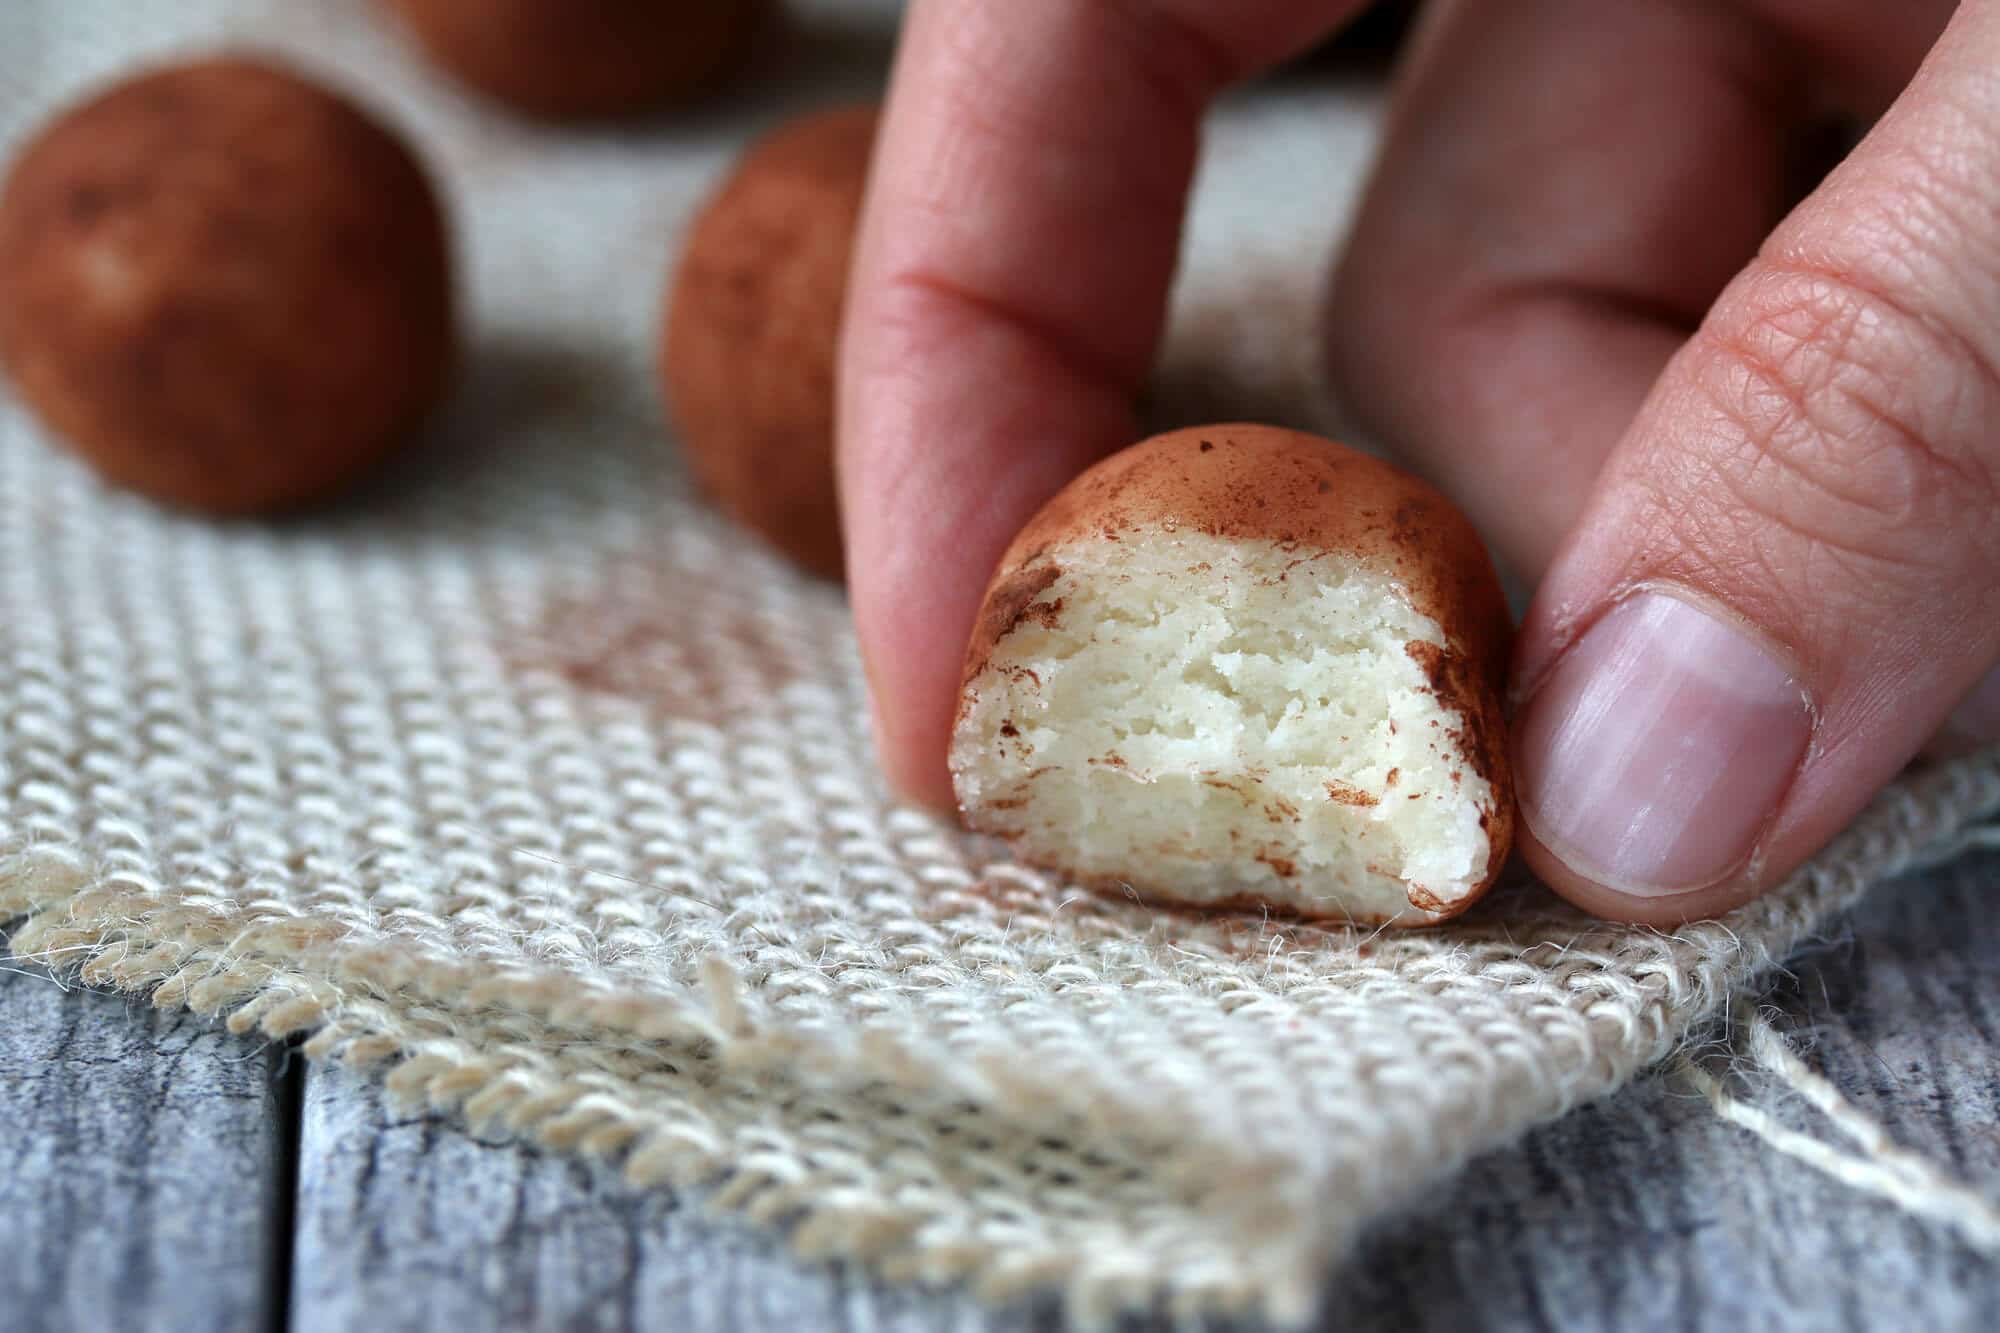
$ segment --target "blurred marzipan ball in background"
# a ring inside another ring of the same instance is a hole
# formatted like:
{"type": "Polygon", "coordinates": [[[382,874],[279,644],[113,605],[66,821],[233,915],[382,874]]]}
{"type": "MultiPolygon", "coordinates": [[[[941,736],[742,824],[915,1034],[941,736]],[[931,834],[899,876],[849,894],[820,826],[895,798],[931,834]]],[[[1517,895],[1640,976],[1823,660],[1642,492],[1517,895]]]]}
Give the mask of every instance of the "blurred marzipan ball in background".
{"type": "Polygon", "coordinates": [[[768,0],[377,0],[397,18],[431,62],[468,87],[523,114],[553,120],[599,119],[626,115],[693,98],[717,88],[746,59],[769,8],[768,0]]]}
{"type": "Polygon", "coordinates": [[[139,73],[60,114],[23,148],[0,191],[0,361],[22,401],[108,480],[169,503],[219,515],[274,511],[327,498],[404,440],[436,403],[449,376],[453,344],[452,281],[445,222],[423,170],[398,138],[345,99],[263,59],[231,54],[139,73]]]}
{"type": "Polygon", "coordinates": [[[753,145],[695,221],[669,289],[659,367],[668,409],[698,484],[724,513],[763,537],[804,568],[829,578],[841,577],[843,562],[833,455],[836,346],[847,277],[877,123],[877,109],[872,104],[822,111],[788,123],[753,145]]]}

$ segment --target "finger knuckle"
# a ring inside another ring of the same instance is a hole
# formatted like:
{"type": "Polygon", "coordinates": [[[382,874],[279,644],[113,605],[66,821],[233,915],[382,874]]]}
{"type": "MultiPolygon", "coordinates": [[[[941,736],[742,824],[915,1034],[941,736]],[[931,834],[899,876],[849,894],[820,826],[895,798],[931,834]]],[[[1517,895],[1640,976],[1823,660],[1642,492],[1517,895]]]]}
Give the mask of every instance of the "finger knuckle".
{"type": "Polygon", "coordinates": [[[1874,285],[1844,275],[1801,266],[1768,266],[1746,279],[1745,300],[1704,329],[1696,384],[1724,425],[1707,442],[1714,478],[1744,510],[1838,556],[1896,565],[1935,564],[1938,534],[1969,534],[2000,555],[2000,469],[1985,426],[2000,406],[2000,377],[1973,342],[1874,285]]]}

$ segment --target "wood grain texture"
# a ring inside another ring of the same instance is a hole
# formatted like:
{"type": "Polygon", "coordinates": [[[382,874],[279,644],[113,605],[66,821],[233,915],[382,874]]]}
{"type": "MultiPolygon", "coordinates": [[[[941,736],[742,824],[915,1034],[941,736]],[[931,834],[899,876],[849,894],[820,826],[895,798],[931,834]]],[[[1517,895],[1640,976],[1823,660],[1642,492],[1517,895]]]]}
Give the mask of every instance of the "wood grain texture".
{"type": "Polygon", "coordinates": [[[967,1298],[885,1288],[852,1273],[797,1265],[772,1238],[712,1217],[666,1191],[633,1192],[601,1166],[466,1134],[427,1116],[399,1114],[367,1079],[340,1068],[309,1070],[304,1101],[292,1312],[296,1333],[506,1330],[674,1330],[679,1333],[839,1330],[998,1332],[1037,1326],[1032,1315],[987,1316],[967,1298]]]}
{"type": "Polygon", "coordinates": [[[12,1333],[109,1329],[182,1333],[186,1330],[261,1330],[281,1325],[281,1270],[288,1246],[290,1150],[284,1050],[225,1033],[189,1014],[160,1014],[136,999],[61,987],[48,976],[8,963],[0,973],[0,1326],[12,1333]]]}
{"type": "MultiPolygon", "coordinates": [[[[1858,1194],[1717,1118],[1694,1093],[1654,1077],[1533,1133],[1515,1147],[1487,1155],[1405,1218],[1380,1230],[1345,1276],[1331,1284],[1326,1327],[1339,1327],[1968,1329],[2000,1325],[2000,1265],[1890,1205],[1858,1194]]],[[[1795,1046],[1899,1141],[2000,1196],[2000,922],[1990,910],[2000,891],[2000,856],[1987,855],[1882,887],[1820,946],[1800,957],[1765,997],[1795,1046]]],[[[1825,1127],[1797,1099],[1765,1087],[1759,1102],[1785,1107],[1787,1123],[1824,1134],[1825,1127]]]]}

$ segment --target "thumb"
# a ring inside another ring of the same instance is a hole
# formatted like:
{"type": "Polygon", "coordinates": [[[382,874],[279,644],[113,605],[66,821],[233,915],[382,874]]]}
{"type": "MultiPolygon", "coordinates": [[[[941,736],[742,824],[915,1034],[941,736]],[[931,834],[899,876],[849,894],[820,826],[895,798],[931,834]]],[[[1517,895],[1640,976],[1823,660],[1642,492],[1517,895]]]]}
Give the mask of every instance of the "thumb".
{"type": "Polygon", "coordinates": [[[1528,860],[1560,892],[1600,914],[1664,924],[1729,910],[1780,879],[1827,840],[1914,754],[2000,658],[2000,0],[1967,0],[1898,104],[1847,161],[1778,229],[1670,364],[1596,482],[1583,516],[1541,588],[1520,640],[1515,741],[1528,860]]]}

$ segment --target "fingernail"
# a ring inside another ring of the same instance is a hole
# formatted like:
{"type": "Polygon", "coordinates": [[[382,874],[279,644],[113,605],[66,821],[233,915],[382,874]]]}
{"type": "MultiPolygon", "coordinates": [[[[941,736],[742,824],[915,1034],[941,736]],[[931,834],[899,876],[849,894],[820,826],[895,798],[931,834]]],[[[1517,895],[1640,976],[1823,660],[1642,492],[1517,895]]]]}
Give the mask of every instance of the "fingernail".
{"type": "Polygon", "coordinates": [[[1946,735],[1971,747],[2000,743],[2000,666],[1990,671],[1949,716],[1943,730],[1946,735]]]}
{"type": "Polygon", "coordinates": [[[1743,864],[1793,776],[1811,735],[1812,719],[1803,691],[1786,664],[1738,626],[1664,592],[1641,592],[1615,606],[1562,657],[1527,705],[1517,731],[1523,813],[1544,845],[1580,875],[1636,896],[1664,896],[1714,883],[1743,864]]]}

